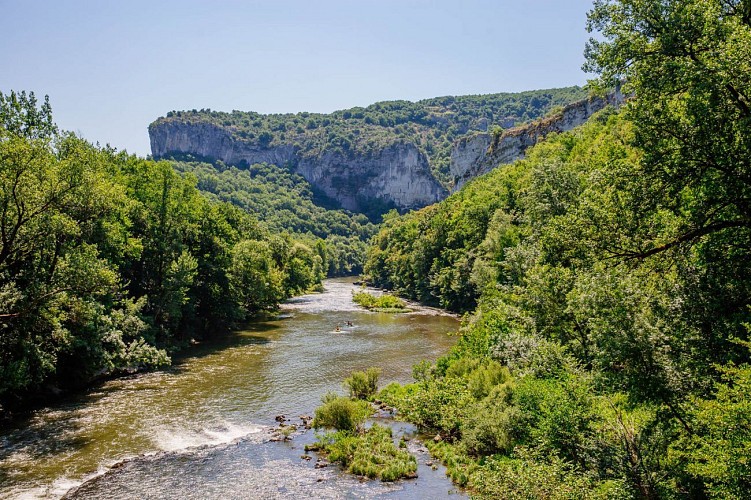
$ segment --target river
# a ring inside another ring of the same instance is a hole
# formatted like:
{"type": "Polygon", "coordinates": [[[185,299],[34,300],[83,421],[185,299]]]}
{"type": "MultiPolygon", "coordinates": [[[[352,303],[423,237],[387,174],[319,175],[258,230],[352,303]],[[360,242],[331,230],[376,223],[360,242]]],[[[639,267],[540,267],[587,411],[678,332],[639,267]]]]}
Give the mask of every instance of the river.
{"type": "MultiPolygon", "coordinates": [[[[197,346],[167,370],[113,380],[24,417],[0,432],[0,498],[58,498],[67,493],[84,498],[301,498],[415,498],[459,496],[441,470],[428,467],[426,451],[414,440],[410,448],[418,457],[418,479],[390,484],[360,481],[332,467],[315,469],[315,460],[302,460],[304,444],[314,439],[312,430],[294,437],[290,442],[270,442],[276,415],[285,414],[294,421],[301,414],[311,415],[325,393],[331,391],[344,392],[340,382],[353,371],[375,366],[382,368],[381,386],[391,381],[410,382],[412,365],[424,359],[433,359],[447,352],[456,339],[447,335],[458,328],[457,319],[422,308],[411,314],[367,313],[350,300],[355,287],[350,279],[326,280],[325,292],[298,297],[285,303],[276,319],[254,323],[217,341],[197,346]]],[[[398,423],[397,432],[413,433],[411,426],[398,423]]]]}

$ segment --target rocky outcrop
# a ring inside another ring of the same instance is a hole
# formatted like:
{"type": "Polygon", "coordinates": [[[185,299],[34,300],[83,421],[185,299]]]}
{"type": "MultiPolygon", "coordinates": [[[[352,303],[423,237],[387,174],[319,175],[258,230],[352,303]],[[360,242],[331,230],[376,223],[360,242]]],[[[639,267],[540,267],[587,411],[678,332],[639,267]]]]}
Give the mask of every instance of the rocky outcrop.
{"type": "MultiPolygon", "coordinates": [[[[157,119],[149,128],[152,153],[155,158],[187,154],[210,160],[220,160],[227,164],[239,166],[260,163],[267,163],[285,167],[303,176],[316,189],[348,210],[376,215],[392,207],[402,210],[419,208],[442,200],[449,193],[434,177],[426,154],[414,144],[388,127],[377,129],[377,135],[369,136],[371,129],[363,126],[350,128],[345,141],[330,141],[314,124],[310,129],[287,130],[287,134],[268,135],[263,143],[258,129],[237,127],[237,120],[231,115],[201,111],[157,119]]],[[[609,104],[620,104],[622,96],[617,92],[605,98],[589,98],[566,106],[556,114],[524,126],[508,129],[499,135],[487,132],[490,123],[486,117],[476,117],[471,128],[477,130],[455,142],[451,151],[450,172],[454,180],[454,189],[458,189],[470,179],[488,172],[499,165],[510,163],[523,157],[527,149],[551,133],[570,130],[586,122],[589,117],[609,104]]],[[[250,119],[260,121],[263,116],[259,115],[250,119]]],[[[501,124],[510,126],[512,118],[501,124]]]]}
{"type": "Polygon", "coordinates": [[[207,122],[182,122],[173,120],[167,122],[157,121],[149,127],[149,131],[152,155],[156,158],[161,158],[176,154],[189,154],[204,158],[218,159],[228,164],[239,165],[246,161],[250,164],[263,163],[275,164],[281,167],[295,161],[295,147],[291,145],[286,145],[264,148],[256,143],[239,140],[232,135],[231,131],[215,124],[207,122]]]}
{"type": "Polygon", "coordinates": [[[393,142],[369,153],[344,152],[340,149],[325,150],[315,155],[302,152],[299,147],[290,144],[274,145],[265,147],[253,141],[246,141],[233,136],[232,131],[208,122],[186,122],[174,120],[160,120],[149,126],[152,154],[156,159],[177,154],[187,154],[218,160],[234,165],[268,163],[288,167],[300,174],[315,187],[339,203],[343,208],[354,211],[373,211],[373,207],[387,208],[393,206],[402,210],[418,208],[440,201],[448,194],[432,175],[427,157],[412,144],[404,142],[393,142]]]}
{"type": "Polygon", "coordinates": [[[454,190],[458,189],[469,180],[490,171],[499,165],[511,163],[523,157],[527,149],[546,137],[550,133],[567,131],[583,124],[595,113],[609,105],[619,105],[623,100],[621,93],[613,93],[604,98],[594,97],[567,105],[560,112],[541,120],[520,127],[509,129],[498,135],[487,133],[479,133],[463,137],[454,144],[451,154],[450,172],[454,179],[454,190]]]}
{"type": "Polygon", "coordinates": [[[361,211],[366,204],[380,203],[385,205],[392,204],[401,209],[419,208],[439,201],[445,197],[447,193],[438,183],[432,175],[427,158],[412,143],[393,143],[370,155],[347,155],[328,151],[316,158],[303,158],[297,164],[296,170],[310,182],[330,197],[340,202],[343,208],[354,211],[361,211]]]}

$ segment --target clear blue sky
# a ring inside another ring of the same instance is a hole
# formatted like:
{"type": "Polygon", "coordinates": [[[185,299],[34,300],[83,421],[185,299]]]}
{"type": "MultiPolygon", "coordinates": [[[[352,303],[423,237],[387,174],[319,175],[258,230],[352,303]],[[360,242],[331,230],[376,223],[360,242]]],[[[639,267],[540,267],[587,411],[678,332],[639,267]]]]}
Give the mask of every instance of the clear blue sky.
{"type": "Polygon", "coordinates": [[[88,139],[142,155],[149,154],[147,125],[170,110],[203,108],[271,113],[306,111],[325,112],[392,99],[416,100],[435,96],[490,93],[585,84],[587,76],[580,70],[586,38],[585,19],[592,0],[269,0],[265,1],[131,0],[0,0],[0,91],[33,90],[40,96],[49,94],[57,123],[64,129],[76,131],[88,139]]]}

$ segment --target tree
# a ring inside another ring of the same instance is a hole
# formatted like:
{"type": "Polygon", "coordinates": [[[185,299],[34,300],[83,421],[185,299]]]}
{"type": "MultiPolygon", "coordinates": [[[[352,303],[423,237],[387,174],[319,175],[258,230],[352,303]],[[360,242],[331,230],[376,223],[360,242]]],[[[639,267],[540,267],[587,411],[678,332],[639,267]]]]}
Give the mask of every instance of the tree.
{"type": "Polygon", "coordinates": [[[229,274],[234,296],[244,310],[249,314],[271,307],[284,298],[283,275],[272,258],[272,253],[268,243],[264,241],[250,240],[244,240],[235,245],[232,252],[232,261],[229,274]]]}
{"type": "Polygon", "coordinates": [[[722,367],[723,381],[716,384],[716,396],[708,400],[697,398],[691,401],[690,415],[693,433],[683,433],[678,440],[671,445],[670,456],[692,477],[702,482],[712,498],[743,498],[751,487],[751,464],[749,460],[751,452],[751,367],[747,365],[735,366],[722,367]]]}
{"type": "Polygon", "coordinates": [[[636,124],[636,143],[644,152],[642,181],[638,186],[641,209],[646,215],[644,225],[652,223],[656,230],[640,245],[616,251],[621,256],[643,258],[681,246],[691,245],[707,235],[729,231],[746,239],[751,225],[751,79],[751,0],[597,0],[588,17],[588,31],[599,31],[603,39],[591,39],[587,45],[585,70],[600,74],[599,88],[624,82],[624,93],[635,96],[629,107],[629,114],[636,124]],[[657,209],[674,214],[678,220],[648,219],[657,209]]]}
{"type": "Polygon", "coordinates": [[[51,139],[57,134],[58,130],[52,119],[52,111],[48,96],[45,96],[44,102],[41,107],[37,107],[38,102],[33,91],[28,93],[24,91],[18,93],[12,91],[7,96],[0,92],[0,127],[17,136],[29,139],[36,138],[51,139]]]}

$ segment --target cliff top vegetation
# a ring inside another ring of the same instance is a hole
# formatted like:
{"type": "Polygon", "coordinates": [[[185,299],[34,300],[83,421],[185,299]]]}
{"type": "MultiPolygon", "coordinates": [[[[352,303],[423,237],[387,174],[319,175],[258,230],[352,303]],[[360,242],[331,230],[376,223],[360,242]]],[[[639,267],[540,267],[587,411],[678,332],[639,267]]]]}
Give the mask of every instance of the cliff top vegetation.
{"type": "Polygon", "coordinates": [[[153,122],[151,128],[167,123],[206,123],[228,129],[236,139],[264,147],[295,145],[306,156],[317,156],[325,152],[369,154],[389,145],[405,142],[414,144],[428,157],[434,174],[443,184],[448,184],[450,153],[453,142],[463,135],[472,132],[512,127],[543,117],[557,107],[585,98],[588,92],[579,86],[510,93],[438,97],[414,102],[403,100],[378,102],[366,107],[356,107],[327,114],[302,112],[293,114],[264,114],[234,110],[229,113],[207,109],[170,112],[153,122]]]}

